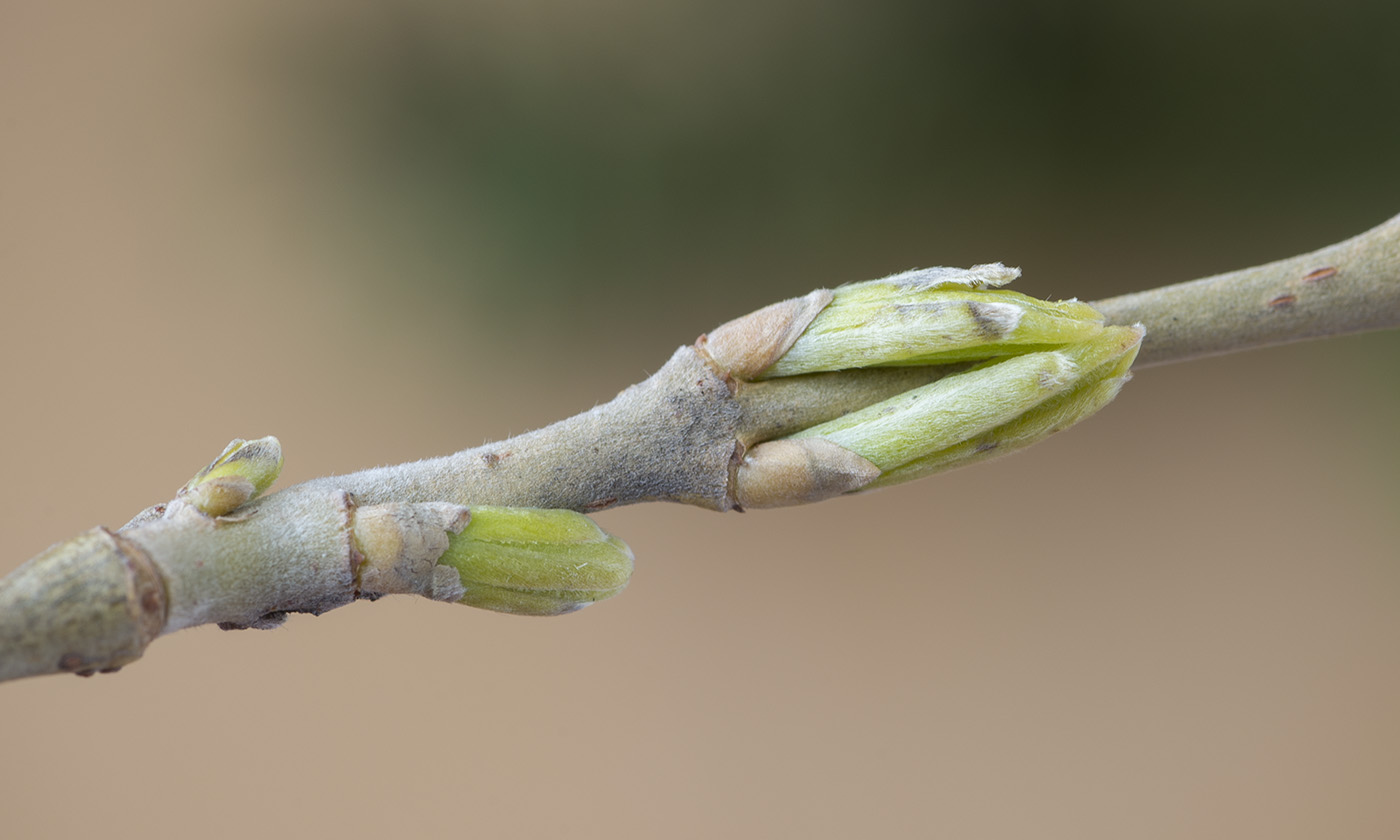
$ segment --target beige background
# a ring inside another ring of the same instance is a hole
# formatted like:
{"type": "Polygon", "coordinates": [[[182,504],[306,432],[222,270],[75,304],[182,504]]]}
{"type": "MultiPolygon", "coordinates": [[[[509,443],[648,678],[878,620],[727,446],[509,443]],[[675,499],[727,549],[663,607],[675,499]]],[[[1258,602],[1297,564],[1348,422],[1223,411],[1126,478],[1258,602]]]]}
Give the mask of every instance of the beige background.
{"type": "MultiPolygon", "coordinates": [[[[920,264],[1004,260],[1026,267],[1025,291],[1092,298],[1288,255],[1346,237],[1400,210],[1395,51],[1374,49],[1393,13],[1357,3],[1274,11],[1261,40],[1248,6],[1153,21],[1090,6],[1007,5],[1008,23],[971,5],[648,5],[598,4],[165,3],[0,5],[0,502],[4,572],[56,540],[164,499],[233,436],[279,435],[287,456],[283,482],[441,453],[536,427],[607,398],[712,324],[771,300],[920,264]],[[1162,70],[1153,89],[1132,56],[1152,49],[1197,71],[1162,70]],[[959,60],[923,57],[909,46],[926,38],[959,60]],[[1221,42],[1245,51],[1236,64],[1209,64],[1221,42]],[[1338,31],[1364,43],[1333,52],[1338,31]]],[[[527,620],[406,599],[361,604],[269,632],[189,631],[161,640],[119,676],[43,678],[0,686],[0,817],[6,837],[482,836],[489,837],[1393,837],[1400,832],[1400,539],[1395,336],[1383,334],[1144,371],[1100,418],[1024,455],[922,483],[806,509],[729,516],[651,505],[598,516],[635,548],[638,572],[623,597],[562,620],[527,620]]]]}

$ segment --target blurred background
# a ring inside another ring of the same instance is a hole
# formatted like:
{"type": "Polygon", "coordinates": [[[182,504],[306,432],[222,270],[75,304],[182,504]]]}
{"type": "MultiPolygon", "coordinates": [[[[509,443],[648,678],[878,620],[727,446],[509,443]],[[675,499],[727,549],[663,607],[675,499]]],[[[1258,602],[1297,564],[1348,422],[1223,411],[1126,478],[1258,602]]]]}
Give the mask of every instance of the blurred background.
{"type": "MultiPolygon", "coordinates": [[[[1351,236],[1400,211],[1400,5],[1383,2],[760,2],[394,2],[5,2],[0,7],[0,448],[1,572],[58,540],[165,499],[232,438],[278,434],[287,456],[282,483],[448,452],[535,428],[606,400],[715,324],[782,297],[923,265],[1002,261],[1025,268],[1021,292],[1089,300],[1289,256],[1351,236]]],[[[1100,417],[1027,453],[966,472],[805,509],[727,515],[654,504],[599,515],[636,550],[637,574],[623,597],[560,620],[521,619],[401,597],[292,620],[275,632],[179,632],[118,676],[39,678],[0,686],[0,812],[6,837],[244,837],[251,833],[519,837],[1393,837],[1400,832],[1400,460],[1399,335],[1377,334],[1145,370],[1100,417]]]]}

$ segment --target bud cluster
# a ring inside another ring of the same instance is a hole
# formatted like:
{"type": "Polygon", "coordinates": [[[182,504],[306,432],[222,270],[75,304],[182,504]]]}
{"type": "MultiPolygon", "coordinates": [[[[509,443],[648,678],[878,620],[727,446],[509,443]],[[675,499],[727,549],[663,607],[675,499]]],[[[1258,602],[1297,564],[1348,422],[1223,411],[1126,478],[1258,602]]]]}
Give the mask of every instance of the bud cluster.
{"type": "Polygon", "coordinates": [[[934,381],[776,441],[753,446],[736,472],[735,500],[742,507],[765,507],[805,503],[837,494],[898,483],[1022,448],[1089,416],[1111,400],[1125,381],[1143,336],[1142,327],[1105,326],[1103,315],[1080,301],[1045,301],[1000,288],[1020,273],[994,263],[967,269],[924,269],[835,289],[826,305],[774,362],[752,378],[759,380],[857,368],[949,364],[948,372],[934,381]]]}

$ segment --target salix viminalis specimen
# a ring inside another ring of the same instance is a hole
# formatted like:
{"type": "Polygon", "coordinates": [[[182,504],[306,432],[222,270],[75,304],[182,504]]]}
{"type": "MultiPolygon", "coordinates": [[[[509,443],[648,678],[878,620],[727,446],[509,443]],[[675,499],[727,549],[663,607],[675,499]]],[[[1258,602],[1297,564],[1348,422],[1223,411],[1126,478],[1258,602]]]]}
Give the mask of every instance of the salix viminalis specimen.
{"type": "Polygon", "coordinates": [[[316,479],[268,494],[282,462],[276,439],[236,441],[167,502],[150,507],[115,532],[99,527],[50,548],[0,581],[0,680],[57,672],[88,674],[131,663],[157,636],[206,622],[233,629],[276,626],[290,613],[319,613],[357,600],[404,592],[511,613],[557,615],[614,595],[626,585],[634,565],[631,551],[584,516],[615,505],[665,500],[725,511],[807,503],[890,485],[1021,449],[1098,411],[1118,393],[1133,362],[1159,364],[1307,339],[1400,327],[1400,221],[1400,215],[1349,240],[1276,262],[1096,302],[1042,301],[1001,288],[1018,273],[999,264],[918,270],[786,300],[725,324],[676,351],[652,376],[590,410],[538,430],[441,457],[316,479]]]}
{"type": "Polygon", "coordinates": [[[283,462],[277,439],[236,440],[170,500],[142,512],[117,532],[99,528],[52,547],[0,583],[0,679],[63,671],[85,674],[116,669],[138,658],[154,637],[209,622],[229,629],[275,627],[291,612],[319,613],[357,600],[404,593],[516,614],[558,615],[615,595],[626,585],[634,563],[628,546],[601,531],[584,513],[617,504],[664,499],[729,510],[803,504],[910,480],[1019,449],[1089,416],[1111,400],[1127,377],[1144,331],[1136,326],[1106,326],[1099,311],[1076,301],[1046,302],[1001,288],[1019,272],[995,265],[918,270],[781,302],[725,324],[680,350],[656,375],[590,412],[518,438],[443,458],[316,480],[265,496],[283,462]]]}

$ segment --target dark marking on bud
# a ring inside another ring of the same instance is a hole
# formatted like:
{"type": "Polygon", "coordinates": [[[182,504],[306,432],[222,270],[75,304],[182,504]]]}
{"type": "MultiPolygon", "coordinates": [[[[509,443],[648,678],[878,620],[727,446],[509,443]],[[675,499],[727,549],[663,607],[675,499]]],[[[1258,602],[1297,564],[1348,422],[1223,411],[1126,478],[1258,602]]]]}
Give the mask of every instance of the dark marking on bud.
{"type": "Polygon", "coordinates": [[[585,505],[585,509],[589,511],[596,511],[608,508],[616,504],[618,500],[616,497],[608,497],[600,499],[594,500],[585,505]]]}
{"type": "Polygon", "coordinates": [[[1317,283],[1338,274],[1338,269],[1334,267],[1328,266],[1315,269],[1311,271],[1302,278],[1302,283],[1317,283]]]}
{"type": "Polygon", "coordinates": [[[83,668],[85,661],[81,654],[69,652],[61,657],[58,664],[59,669],[63,671],[78,672],[83,668]]]}
{"type": "Polygon", "coordinates": [[[988,442],[979,443],[975,448],[975,452],[979,454],[997,449],[999,447],[1000,443],[996,441],[992,441],[988,442]]]}
{"type": "Polygon", "coordinates": [[[254,456],[263,454],[261,447],[249,445],[245,445],[228,457],[224,463],[231,463],[246,460],[252,460],[254,456]]]}
{"type": "Polygon", "coordinates": [[[976,301],[967,301],[966,307],[975,324],[980,335],[989,340],[1002,338],[1006,329],[1004,320],[996,318],[990,309],[980,302],[976,301]]]}
{"type": "Polygon", "coordinates": [[[1272,310],[1281,310],[1289,308],[1297,302],[1297,295],[1285,294],[1274,298],[1268,302],[1268,307],[1272,310]]]}

